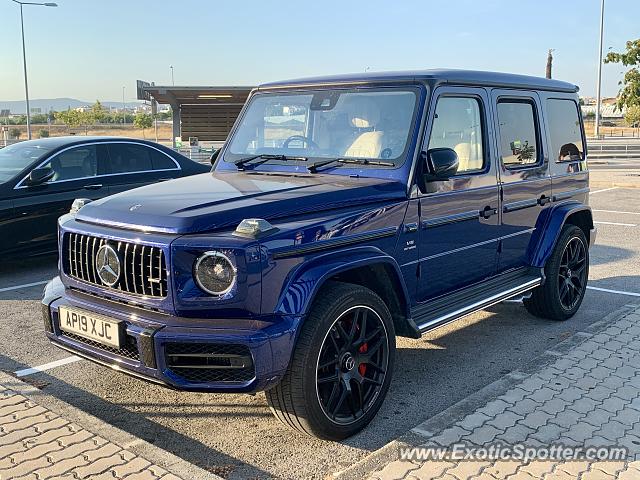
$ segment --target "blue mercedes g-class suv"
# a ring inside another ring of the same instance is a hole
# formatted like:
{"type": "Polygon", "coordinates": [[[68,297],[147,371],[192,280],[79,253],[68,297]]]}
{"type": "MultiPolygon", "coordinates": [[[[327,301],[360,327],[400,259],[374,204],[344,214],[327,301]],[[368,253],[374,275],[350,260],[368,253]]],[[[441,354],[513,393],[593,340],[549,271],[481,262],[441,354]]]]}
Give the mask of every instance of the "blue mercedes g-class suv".
{"type": "Polygon", "coordinates": [[[278,418],[295,429],[327,439],[342,439],[359,431],[373,419],[387,392],[393,372],[396,336],[417,338],[424,332],[508,298],[521,297],[532,315],[564,321],[576,313],[586,291],[590,246],[596,237],[588,197],[586,146],[576,86],[564,82],[517,75],[451,70],[434,70],[314,78],[263,85],[253,91],[209,173],[140,188],[88,203],[80,198],[59,222],[60,274],[45,289],[43,308],[46,333],[54,344],[73,353],[140,378],[183,390],[217,392],[266,392],[267,401],[278,418]]]}

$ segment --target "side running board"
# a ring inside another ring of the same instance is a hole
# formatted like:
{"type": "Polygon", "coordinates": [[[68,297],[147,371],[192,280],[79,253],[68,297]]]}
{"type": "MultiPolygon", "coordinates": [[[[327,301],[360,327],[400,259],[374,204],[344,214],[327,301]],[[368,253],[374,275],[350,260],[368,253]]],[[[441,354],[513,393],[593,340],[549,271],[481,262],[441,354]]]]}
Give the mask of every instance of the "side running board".
{"type": "Polygon", "coordinates": [[[436,301],[434,306],[426,305],[415,308],[412,317],[421,333],[444,325],[462,317],[522,294],[542,284],[544,279],[541,275],[528,275],[521,275],[508,282],[504,283],[498,288],[489,291],[485,289],[465,298],[456,298],[455,294],[436,301]]]}

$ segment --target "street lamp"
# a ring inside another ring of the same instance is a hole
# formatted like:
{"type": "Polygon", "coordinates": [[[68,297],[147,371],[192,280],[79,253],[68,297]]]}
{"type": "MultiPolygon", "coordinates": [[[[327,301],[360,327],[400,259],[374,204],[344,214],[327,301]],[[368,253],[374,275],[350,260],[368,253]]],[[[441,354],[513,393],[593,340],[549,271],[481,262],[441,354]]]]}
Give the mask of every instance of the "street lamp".
{"type": "Polygon", "coordinates": [[[172,66],[170,66],[171,74],[172,86],[175,86],[174,77],[174,67],[172,66]]]}
{"type": "Polygon", "coordinates": [[[31,128],[29,99],[28,90],[27,68],[26,61],[26,53],[24,32],[23,11],[23,5],[30,5],[51,7],[55,7],[59,6],[55,3],[48,2],[44,3],[30,2],[24,2],[17,0],[11,0],[20,5],[21,30],[22,38],[23,62],[24,74],[25,90],[26,108],[27,128],[28,140],[32,138],[31,128]]]}
{"type": "Polygon", "coordinates": [[[600,113],[601,93],[601,88],[602,68],[603,58],[602,60],[603,40],[603,34],[604,14],[605,0],[601,0],[600,28],[599,48],[598,65],[597,95],[596,102],[596,109],[595,128],[594,133],[596,138],[600,137],[599,136],[600,113]]]}
{"type": "Polygon", "coordinates": [[[122,89],[122,96],[123,114],[123,125],[126,124],[126,115],[125,96],[125,86],[123,86],[122,89]]]}

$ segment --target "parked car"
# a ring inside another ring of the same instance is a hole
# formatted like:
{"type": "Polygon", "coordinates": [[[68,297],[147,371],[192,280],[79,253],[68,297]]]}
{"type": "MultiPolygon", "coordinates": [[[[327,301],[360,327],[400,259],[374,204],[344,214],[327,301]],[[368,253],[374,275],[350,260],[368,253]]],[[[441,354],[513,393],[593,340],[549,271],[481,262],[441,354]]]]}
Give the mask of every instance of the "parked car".
{"type": "Polygon", "coordinates": [[[316,78],[264,85],[252,92],[224,147],[217,154],[213,173],[165,182],[90,203],[59,220],[60,275],[46,286],[43,310],[47,335],[57,347],[143,379],[184,390],[215,392],[264,392],[276,417],[296,430],[328,439],[342,439],[359,431],[371,421],[385,398],[394,368],[396,336],[419,338],[422,333],[506,299],[523,295],[529,313],[553,320],[566,320],[577,312],[586,290],[590,247],[596,234],[588,201],[586,146],[576,86],[560,81],[506,74],[445,70],[316,78]]]}
{"type": "Polygon", "coordinates": [[[56,137],[21,142],[0,149],[0,252],[6,253],[28,249],[32,251],[55,251],[57,222],[59,216],[68,212],[74,198],[83,197],[94,200],[140,186],[160,181],[210,171],[210,166],[199,164],[164,146],[148,141],[124,138],[98,137],[56,137]]]}

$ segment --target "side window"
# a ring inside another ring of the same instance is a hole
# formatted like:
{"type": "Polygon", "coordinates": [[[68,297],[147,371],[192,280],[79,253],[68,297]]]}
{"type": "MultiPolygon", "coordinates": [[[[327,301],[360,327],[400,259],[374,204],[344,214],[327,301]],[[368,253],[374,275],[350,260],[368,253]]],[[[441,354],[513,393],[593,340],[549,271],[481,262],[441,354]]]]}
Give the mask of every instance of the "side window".
{"type": "Polygon", "coordinates": [[[540,152],[537,139],[536,118],[533,103],[529,101],[509,100],[499,100],[497,107],[500,141],[500,153],[504,165],[508,168],[515,168],[537,164],[540,152]]]}
{"type": "Polygon", "coordinates": [[[478,99],[470,97],[464,97],[442,96],[438,100],[428,148],[451,148],[457,153],[459,161],[458,173],[464,173],[482,170],[484,166],[483,139],[482,130],[482,111],[478,99]]]}
{"type": "Polygon", "coordinates": [[[150,152],[152,149],[137,144],[119,143],[113,143],[108,145],[109,153],[109,160],[107,169],[108,173],[126,173],[146,171],[152,170],[152,164],[150,152]]]}
{"type": "Polygon", "coordinates": [[[87,145],[72,148],[61,153],[55,156],[48,162],[41,167],[46,168],[51,168],[55,173],[49,183],[61,181],[78,179],[96,176],[98,171],[98,158],[96,145],[87,145]]]}
{"type": "Polygon", "coordinates": [[[582,160],[584,157],[584,147],[580,120],[578,112],[578,106],[573,100],[563,99],[549,99],[547,102],[547,113],[551,144],[551,156],[554,161],[565,161],[582,160]]]}
{"type": "Polygon", "coordinates": [[[176,169],[177,167],[175,162],[165,154],[161,152],[154,149],[150,149],[152,164],[154,170],[176,169]]]}

